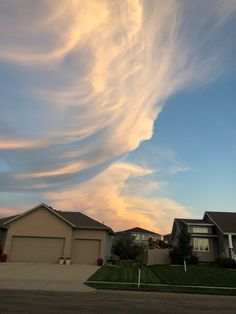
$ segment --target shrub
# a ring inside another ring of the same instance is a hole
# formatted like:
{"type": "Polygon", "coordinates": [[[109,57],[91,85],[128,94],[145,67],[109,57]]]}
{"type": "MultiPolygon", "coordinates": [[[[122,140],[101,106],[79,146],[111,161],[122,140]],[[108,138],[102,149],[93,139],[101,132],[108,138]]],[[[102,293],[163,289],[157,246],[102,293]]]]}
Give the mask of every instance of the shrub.
{"type": "Polygon", "coordinates": [[[191,254],[189,258],[188,259],[188,263],[193,265],[194,264],[198,264],[198,260],[199,260],[197,256],[192,254],[191,254]]]}
{"type": "MultiPolygon", "coordinates": [[[[179,247],[175,247],[169,252],[169,256],[171,260],[172,265],[173,264],[182,265],[184,262],[184,258],[181,254],[178,248],[179,247]]],[[[189,264],[197,264],[198,262],[198,257],[195,255],[191,254],[186,258],[186,262],[189,264]]]]}
{"type": "Polygon", "coordinates": [[[172,264],[183,264],[183,258],[180,253],[177,247],[174,247],[171,251],[170,249],[169,255],[172,264]]]}
{"type": "Polygon", "coordinates": [[[229,268],[231,269],[236,268],[236,264],[235,260],[234,260],[230,258],[224,257],[220,257],[216,259],[216,264],[221,267],[225,268],[229,268]]]}
{"type": "Polygon", "coordinates": [[[112,253],[115,255],[119,256],[121,260],[135,260],[139,257],[143,255],[145,251],[145,248],[141,245],[136,244],[134,241],[134,237],[127,235],[120,237],[114,244],[112,248],[112,253]]]}

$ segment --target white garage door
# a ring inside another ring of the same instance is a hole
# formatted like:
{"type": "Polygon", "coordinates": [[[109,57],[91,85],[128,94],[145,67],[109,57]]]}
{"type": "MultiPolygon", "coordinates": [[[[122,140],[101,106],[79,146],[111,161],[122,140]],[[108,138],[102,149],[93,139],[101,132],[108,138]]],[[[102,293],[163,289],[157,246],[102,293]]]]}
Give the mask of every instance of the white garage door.
{"type": "Polygon", "coordinates": [[[75,242],[75,263],[86,265],[95,265],[97,264],[97,260],[100,256],[100,251],[101,241],[99,240],[81,239],[77,239],[75,242]]]}
{"type": "Polygon", "coordinates": [[[28,237],[14,236],[12,240],[12,244],[9,261],[27,262],[57,263],[59,257],[63,255],[64,248],[64,244],[65,238],[58,238],[28,237]]]}

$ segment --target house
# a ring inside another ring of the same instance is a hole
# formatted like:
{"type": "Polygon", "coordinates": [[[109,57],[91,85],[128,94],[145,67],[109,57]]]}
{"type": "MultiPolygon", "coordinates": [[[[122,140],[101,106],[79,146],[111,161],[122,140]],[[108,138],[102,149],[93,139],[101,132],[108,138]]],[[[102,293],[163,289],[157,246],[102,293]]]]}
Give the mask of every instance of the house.
{"type": "Polygon", "coordinates": [[[21,214],[15,216],[0,218],[0,242],[3,248],[3,252],[8,255],[8,261],[17,262],[37,262],[56,263],[60,257],[70,257],[72,263],[83,264],[96,264],[99,257],[105,260],[110,257],[110,253],[113,233],[112,229],[105,225],[79,212],[66,212],[56,210],[45,204],[41,204],[21,214]]]}
{"type": "Polygon", "coordinates": [[[169,234],[163,235],[163,239],[164,243],[169,244],[167,245],[171,245],[171,241],[172,235],[170,232],[169,234]]]}
{"type": "Polygon", "coordinates": [[[151,236],[154,240],[161,239],[161,235],[157,233],[150,231],[139,227],[135,227],[133,228],[122,231],[116,232],[114,238],[115,236],[115,240],[116,240],[123,236],[131,236],[134,238],[134,242],[141,245],[148,246],[148,241],[151,236]]]}
{"type": "Polygon", "coordinates": [[[208,211],[204,213],[203,219],[174,219],[172,231],[172,245],[176,246],[178,242],[178,236],[180,232],[185,227],[189,233],[191,237],[191,243],[193,247],[193,251],[199,259],[200,262],[214,262],[217,257],[228,257],[236,259],[236,213],[230,212],[214,212],[208,211]]]}

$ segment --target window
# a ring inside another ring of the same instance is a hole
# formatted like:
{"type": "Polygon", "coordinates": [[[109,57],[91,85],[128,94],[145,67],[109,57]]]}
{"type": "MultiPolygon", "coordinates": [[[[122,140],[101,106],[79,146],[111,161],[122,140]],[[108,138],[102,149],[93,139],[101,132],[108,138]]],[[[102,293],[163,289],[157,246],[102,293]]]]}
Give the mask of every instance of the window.
{"type": "Polygon", "coordinates": [[[193,227],[193,233],[208,233],[208,228],[206,227],[193,227]]]}
{"type": "Polygon", "coordinates": [[[136,233],[138,234],[132,234],[135,236],[135,240],[138,241],[144,241],[145,239],[145,235],[144,234],[140,234],[136,233]]]}
{"type": "Polygon", "coordinates": [[[194,251],[204,251],[208,252],[209,250],[209,240],[205,238],[193,238],[193,241],[194,251]]]}

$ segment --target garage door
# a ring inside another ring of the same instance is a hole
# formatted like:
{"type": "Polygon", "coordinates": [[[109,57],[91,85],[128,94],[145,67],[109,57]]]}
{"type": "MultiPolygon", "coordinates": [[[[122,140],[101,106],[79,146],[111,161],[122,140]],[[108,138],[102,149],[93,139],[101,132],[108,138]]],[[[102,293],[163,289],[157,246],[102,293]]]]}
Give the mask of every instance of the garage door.
{"type": "Polygon", "coordinates": [[[63,256],[64,248],[64,238],[59,238],[27,237],[22,237],[14,236],[12,240],[12,245],[10,255],[10,261],[27,262],[35,262],[56,263],[59,257],[63,256]]]}
{"type": "Polygon", "coordinates": [[[97,264],[97,260],[100,256],[100,251],[101,241],[99,240],[91,240],[79,239],[75,241],[75,263],[87,265],[95,265],[97,264]]]}

